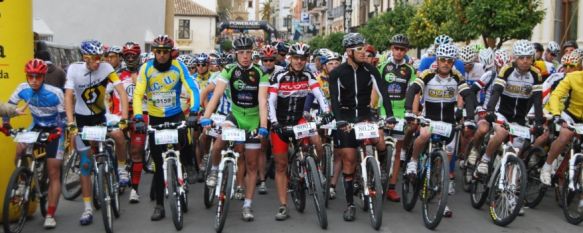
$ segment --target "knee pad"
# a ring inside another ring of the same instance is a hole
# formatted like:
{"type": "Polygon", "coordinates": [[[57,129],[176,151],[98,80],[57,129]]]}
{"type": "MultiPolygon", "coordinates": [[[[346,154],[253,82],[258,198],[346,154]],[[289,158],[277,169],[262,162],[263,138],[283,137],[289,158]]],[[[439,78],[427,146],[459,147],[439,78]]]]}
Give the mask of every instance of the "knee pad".
{"type": "Polygon", "coordinates": [[[92,168],[92,164],[93,165],[91,160],[89,157],[88,151],[84,151],[86,152],[80,152],[80,167],[81,175],[83,176],[87,176],[91,175],[92,168]]]}

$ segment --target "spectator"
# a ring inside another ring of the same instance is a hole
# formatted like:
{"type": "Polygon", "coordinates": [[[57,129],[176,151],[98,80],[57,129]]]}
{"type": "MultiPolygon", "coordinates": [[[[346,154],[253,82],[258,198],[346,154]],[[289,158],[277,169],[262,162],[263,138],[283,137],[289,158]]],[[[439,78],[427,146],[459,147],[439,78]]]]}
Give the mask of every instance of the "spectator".
{"type": "Polygon", "coordinates": [[[49,52],[45,50],[40,50],[42,51],[37,51],[36,58],[40,59],[46,62],[48,69],[47,73],[45,77],[45,83],[59,88],[64,89],[64,85],[66,80],[66,73],[59,67],[55,65],[51,62],[51,56],[49,52]]]}

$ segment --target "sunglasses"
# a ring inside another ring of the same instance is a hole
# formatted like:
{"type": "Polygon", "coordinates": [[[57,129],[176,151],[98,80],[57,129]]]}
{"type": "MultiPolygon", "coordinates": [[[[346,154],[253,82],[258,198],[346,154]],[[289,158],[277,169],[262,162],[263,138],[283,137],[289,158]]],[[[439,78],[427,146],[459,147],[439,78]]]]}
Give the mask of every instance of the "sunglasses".
{"type": "Polygon", "coordinates": [[[445,63],[452,64],[454,63],[454,59],[452,58],[448,58],[442,57],[438,59],[440,62],[445,63]]]}
{"type": "Polygon", "coordinates": [[[44,79],[45,77],[45,75],[41,74],[26,74],[27,79],[29,80],[33,80],[44,79]]]}
{"type": "Polygon", "coordinates": [[[262,62],[275,62],[275,60],[273,59],[263,59],[262,62]]]}
{"type": "Polygon", "coordinates": [[[521,60],[532,59],[532,56],[519,56],[518,55],[517,60],[521,60]]]}
{"type": "Polygon", "coordinates": [[[353,51],[356,51],[361,52],[365,50],[365,47],[363,46],[358,46],[360,47],[349,48],[353,51]]]}
{"type": "Polygon", "coordinates": [[[566,68],[576,68],[577,66],[577,64],[564,64],[563,66],[566,68]]]}
{"type": "Polygon", "coordinates": [[[206,64],[196,64],[197,67],[205,67],[208,65],[206,64]]]}
{"type": "Polygon", "coordinates": [[[172,51],[169,49],[155,49],[152,51],[156,54],[160,54],[163,55],[168,54],[172,51]]]}
{"type": "Polygon", "coordinates": [[[128,55],[124,55],[123,58],[126,60],[134,60],[140,57],[138,56],[140,55],[132,54],[126,54],[128,55]]]}
{"type": "Polygon", "coordinates": [[[99,55],[83,55],[83,59],[86,61],[91,62],[99,61],[101,60],[101,56],[99,55]]]}

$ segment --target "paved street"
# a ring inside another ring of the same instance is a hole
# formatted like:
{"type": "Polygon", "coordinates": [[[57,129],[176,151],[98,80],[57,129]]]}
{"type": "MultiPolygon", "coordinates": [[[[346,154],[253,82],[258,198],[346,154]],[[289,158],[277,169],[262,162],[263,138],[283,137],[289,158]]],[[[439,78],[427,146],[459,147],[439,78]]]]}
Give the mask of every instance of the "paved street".
{"type": "MultiPolygon", "coordinates": [[[[458,185],[458,192],[449,198],[450,207],[454,210],[453,218],[443,220],[435,232],[471,232],[475,231],[484,232],[542,232],[547,233],[558,232],[562,233],[583,231],[583,226],[575,226],[566,222],[560,208],[556,205],[553,194],[548,193],[544,201],[535,209],[528,209],[525,216],[517,218],[511,225],[505,228],[494,225],[488,217],[486,209],[476,210],[470,206],[468,194],[459,189],[461,185],[458,185]]],[[[230,212],[223,232],[229,233],[288,232],[326,232],[319,228],[312,203],[307,203],[305,213],[298,213],[291,205],[290,212],[291,217],[286,221],[278,222],[273,219],[278,206],[275,197],[275,191],[272,183],[268,183],[269,191],[268,195],[257,195],[254,204],[255,221],[250,223],[244,222],[240,219],[240,201],[234,201],[231,206],[230,212]]],[[[142,193],[141,203],[130,205],[127,200],[129,194],[126,192],[122,197],[122,214],[114,223],[114,231],[120,233],[151,233],[176,232],[171,219],[168,206],[166,206],[166,218],[159,222],[153,222],[149,219],[153,209],[154,203],[149,201],[148,195],[150,181],[153,175],[144,175],[141,188],[142,193]]],[[[412,212],[405,212],[399,203],[385,202],[383,224],[380,232],[431,232],[424,227],[422,222],[419,202],[412,212]]],[[[95,212],[93,225],[83,227],[79,225],[79,218],[82,208],[81,198],[74,201],[61,200],[57,213],[58,224],[56,229],[51,231],[66,232],[100,233],[104,231],[100,212],[95,212]]],[[[190,210],[185,216],[185,222],[182,232],[213,232],[214,209],[205,209],[202,200],[202,184],[194,184],[190,196],[190,210]]],[[[355,222],[343,222],[342,216],[345,200],[342,194],[338,199],[331,202],[331,206],[328,210],[328,217],[329,223],[328,232],[374,232],[369,223],[368,215],[364,212],[358,210],[355,222]]],[[[42,225],[42,218],[38,215],[28,222],[23,232],[28,233],[44,232],[42,225]]]]}

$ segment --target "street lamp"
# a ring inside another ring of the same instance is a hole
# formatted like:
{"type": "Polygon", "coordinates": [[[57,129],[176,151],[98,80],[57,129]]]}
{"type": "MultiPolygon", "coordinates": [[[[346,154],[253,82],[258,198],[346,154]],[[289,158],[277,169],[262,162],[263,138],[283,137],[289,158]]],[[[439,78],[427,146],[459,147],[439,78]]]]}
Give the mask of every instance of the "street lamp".
{"type": "Polygon", "coordinates": [[[378,16],[378,8],[380,4],[381,6],[381,2],[380,1],[382,0],[374,0],[375,14],[375,16],[378,16]]]}
{"type": "Polygon", "coordinates": [[[352,0],[342,0],[342,3],[344,11],[344,27],[345,33],[349,33],[350,31],[351,19],[352,7],[352,0]]]}

